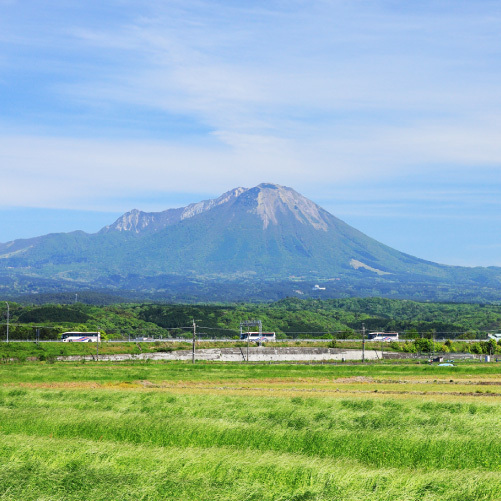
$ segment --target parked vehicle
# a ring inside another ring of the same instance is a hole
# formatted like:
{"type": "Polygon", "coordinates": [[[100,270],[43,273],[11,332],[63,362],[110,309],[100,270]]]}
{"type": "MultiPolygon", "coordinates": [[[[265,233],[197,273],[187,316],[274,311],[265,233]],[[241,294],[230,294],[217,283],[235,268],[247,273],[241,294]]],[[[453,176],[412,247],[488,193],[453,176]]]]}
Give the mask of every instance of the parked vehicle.
{"type": "Polygon", "coordinates": [[[61,335],[61,340],[64,342],[100,342],[101,340],[100,332],[66,332],[61,335]]]}
{"type": "Polygon", "coordinates": [[[276,341],[276,337],[275,332],[247,332],[241,334],[240,339],[243,340],[247,340],[260,343],[270,341],[276,341]]]}
{"type": "Polygon", "coordinates": [[[368,334],[368,340],[375,341],[383,341],[385,342],[398,341],[399,337],[399,334],[394,332],[393,333],[379,332],[372,332],[368,334]]]}

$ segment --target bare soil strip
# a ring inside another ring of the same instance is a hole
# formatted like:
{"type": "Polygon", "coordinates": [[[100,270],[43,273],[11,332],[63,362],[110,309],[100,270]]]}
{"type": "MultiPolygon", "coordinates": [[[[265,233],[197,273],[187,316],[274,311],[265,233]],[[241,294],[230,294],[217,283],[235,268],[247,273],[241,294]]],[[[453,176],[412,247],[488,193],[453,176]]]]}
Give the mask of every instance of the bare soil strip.
{"type": "MultiPolygon", "coordinates": [[[[2,386],[9,387],[17,386],[36,389],[70,389],[125,390],[163,390],[174,391],[221,392],[250,392],[256,394],[298,394],[327,395],[332,397],[349,394],[354,395],[413,395],[430,397],[437,396],[484,397],[494,398],[501,397],[501,392],[467,391],[436,391],[432,390],[422,391],[401,389],[403,390],[364,389],[364,385],[368,383],[377,384],[395,383],[395,381],[378,381],[367,378],[354,377],[356,378],[346,378],[330,381],[331,388],[321,388],[311,387],[313,382],[304,383],[309,387],[284,386],[283,383],[290,384],[290,381],[281,381],[282,386],[277,380],[273,386],[253,386],[254,382],[246,381],[246,384],[222,385],[213,382],[205,384],[198,382],[189,383],[185,381],[173,382],[161,382],[157,383],[146,380],[110,383],[84,382],[20,383],[9,383],[2,386]],[[342,388],[357,382],[361,388],[342,388]]],[[[437,384],[437,381],[421,381],[417,384],[437,384]]],[[[398,381],[403,384],[408,383],[416,385],[416,381],[398,381]]]]}

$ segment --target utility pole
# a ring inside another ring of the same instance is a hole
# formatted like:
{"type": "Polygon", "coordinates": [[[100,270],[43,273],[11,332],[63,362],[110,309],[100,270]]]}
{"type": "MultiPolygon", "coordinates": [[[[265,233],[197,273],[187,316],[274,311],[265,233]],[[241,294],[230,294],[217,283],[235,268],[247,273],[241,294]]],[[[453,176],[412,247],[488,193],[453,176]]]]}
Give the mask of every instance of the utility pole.
{"type": "MultiPolygon", "coordinates": [[[[242,339],[243,330],[242,329],[242,323],[240,323],[240,339],[242,339]]],[[[243,356],[243,351],[242,354],[243,356]]],[[[244,360],[245,362],[245,359],[244,360]]]]}
{"type": "Polygon", "coordinates": [[[96,352],[96,356],[97,362],[99,359],[99,345],[100,333],[98,330],[96,340],[96,347],[97,351],[96,352]]]}
{"type": "Polygon", "coordinates": [[[435,331],[433,328],[432,333],[432,344],[433,350],[432,357],[436,356],[435,355],[435,331]]]}
{"type": "Polygon", "coordinates": [[[195,352],[196,334],[196,324],[194,318],[193,321],[193,333],[192,352],[192,363],[195,363],[195,352]]]}
{"type": "Polygon", "coordinates": [[[247,346],[246,361],[249,362],[249,351],[250,337],[250,333],[248,328],[247,330],[247,346]]]}
{"type": "Polygon", "coordinates": [[[9,340],[9,318],[10,314],[8,301],[7,303],[6,301],[7,309],[7,317],[6,334],[6,341],[8,344],[9,340]]]}
{"type": "MultiPolygon", "coordinates": [[[[258,326],[259,328],[259,339],[261,339],[262,335],[262,324],[261,320],[251,320],[249,321],[244,321],[240,323],[240,328],[241,334],[242,336],[242,326],[247,326],[245,327],[254,326],[258,326]]],[[[247,362],[249,362],[249,353],[250,335],[249,331],[247,331],[247,362]]]]}
{"type": "Polygon", "coordinates": [[[365,360],[365,325],[366,324],[362,323],[362,361],[364,364],[365,360]]]}

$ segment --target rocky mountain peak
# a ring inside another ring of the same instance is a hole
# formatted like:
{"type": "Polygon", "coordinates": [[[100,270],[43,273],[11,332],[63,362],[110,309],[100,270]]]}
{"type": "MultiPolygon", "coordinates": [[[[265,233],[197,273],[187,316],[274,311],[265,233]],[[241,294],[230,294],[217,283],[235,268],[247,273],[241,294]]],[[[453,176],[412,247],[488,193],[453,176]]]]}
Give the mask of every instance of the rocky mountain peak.
{"type": "Polygon", "coordinates": [[[230,202],[235,199],[249,189],[241,187],[238,187],[227,192],[215,199],[211,199],[202,201],[197,203],[191,204],[184,208],[181,215],[181,220],[189,218],[223,204],[230,202]]]}
{"type": "Polygon", "coordinates": [[[317,205],[291,188],[273,183],[262,183],[253,188],[237,187],[214,199],[204,200],[184,207],[157,212],[145,212],[135,209],[124,214],[112,224],[103,228],[101,232],[113,231],[139,233],[146,231],[158,231],[166,227],[194,217],[223,205],[229,205],[238,202],[235,208],[257,215],[263,221],[263,229],[267,229],[269,225],[278,225],[283,217],[293,217],[302,223],[312,225],[315,229],[327,231],[328,227],[327,213],[317,205]]]}
{"type": "Polygon", "coordinates": [[[315,229],[320,230],[327,231],[328,224],[325,218],[325,211],[308,199],[291,188],[271,183],[262,183],[255,188],[249,191],[256,191],[257,206],[254,211],[263,220],[263,228],[267,228],[271,224],[279,225],[279,218],[281,214],[291,213],[297,220],[305,224],[311,224],[315,229]]]}
{"type": "Polygon", "coordinates": [[[200,202],[190,204],[185,207],[170,209],[159,212],[145,212],[134,209],[120,216],[114,223],[103,228],[100,233],[113,231],[139,233],[146,232],[157,231],[210,210],[218,206],[232,201],[247,190],[247,188],[239,187],[227,192],[215,199],[204,200],[200,202]]]}
{"type": "Polygon", "coordinates": [[[111,225],[104,228],[103,230],[109,230],[111,229],[122,232],[123,231],[129,231],[134,233],[138,233],[145,229],[152,221],[152,215],[138,210],[134,209],[124,214],[119,218],[111,225]]]}

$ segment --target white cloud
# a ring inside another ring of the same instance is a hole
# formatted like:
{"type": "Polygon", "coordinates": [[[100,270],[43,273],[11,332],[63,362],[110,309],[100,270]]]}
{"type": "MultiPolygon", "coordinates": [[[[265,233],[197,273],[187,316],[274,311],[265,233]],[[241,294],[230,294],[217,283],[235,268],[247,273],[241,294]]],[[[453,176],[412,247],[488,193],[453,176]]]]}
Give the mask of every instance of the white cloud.
{"type": "MultiPolygon", "coordinates": [[[[3,166],[0,196],[3,206],[36,206],[78,208],[93,208],[101,210],[116,210],[116,207],[107,205],[107,199],[127,194],[134,195],[151,192],[218,192],[241,184],[252,185],[269,178],[272,171],[279,178],[276,162],[280,161],[276,154],[269,154],[266,144],[256,148],[255,137],[244,153],[240,147],[236,151],[219,147],[205,148],[193,148],[189,146],[170,145],[160,142],[76,140],[60,138],[5,137],[0,140],[0,161],[3,166]]],[[[282,167],[285,176],[289,164],[282,167]]]]}
{"type": "Polygon", "coordinates": [[[491,2],[477,2],[474,8],[449,2],[401,6],[380,2],[265,2],[244,6],[230,2],[179,1],[157,4],[117,1],[106,8],[93,1],[77,7],[55,1],[49,5],[50,24],[36,23],[40,8],[33,2],[29,15],[10,9],[11,26],[4,22],[3,48],[12,64],[27,65],[25,70],[35,83],[38,70],[44,74],[32,119],[40,133],[17,124],[18,135],[11,132],[13,118],[4,117],[0,145],[2,175],[10,189],[2,188],[2,204],[84,204],[97,195],[155,191],[220,191],[233,186],[268,180],[325,192],[339,183],[395,178],[405,173],[448,171],[453,165],[467,184],[473,165],[477,177],[481,171],[498,176],[501,157],[499,112],[500,104],[498,60],[501,35],[496,29],[500,9],[491,2]],[[192,122],[194,132],[187,137],[171,123],[162,128],[162,120],[180,116],[192,122]],[[133,129],[139,114],[159,116],[150,131],[147,117],[133,129]],[[52,114],[53,99],[62,109],[48,126],[43,121],[52,114]],[[28,69],[35,56],[40,62],[28,69]]]}
{"type": "MultiPolygon", "coordinates": [[[[223,27],[220,20],[228,18],[216,9],[210,11],[203,2],[195,4],[199,11],[188,1],[186,9],[157,13],[153,20],[142,18],[117,30],[74,30],[75,44],[82,44],[82,49],[107,52],[118,56],[103,80],[86,78],[86,86],[67,84],[67,91],[124,103],[130,102],[170,111],[200,114],[199,118],[215,128],[236,127],[245,133],[248,119],[276,131],[280,130],[280,116],[304,112],[380,112],[379,121],[384,123],[388,112],[453,113],[499,99],[496,78],[492,78],[492,69],[479,64],[476,55],[499,41],[499,35],[474,32],[476,36],[465,37],[472,20],[451,15],[434,20],[429,16],[416,19],[406,13],[382,12],[363,3],[363,10],[357,14],[345,3],[335,3],[330,7],[317,3],[313,13],[297,4],[284,12],[252,12],[248,21],[242,18],[242,9],[229,8],[232,20],[223,27]]],[[[479,32],[488,22],[480,13],[472,19],[479,32]]]]}

